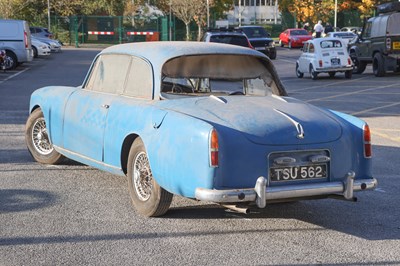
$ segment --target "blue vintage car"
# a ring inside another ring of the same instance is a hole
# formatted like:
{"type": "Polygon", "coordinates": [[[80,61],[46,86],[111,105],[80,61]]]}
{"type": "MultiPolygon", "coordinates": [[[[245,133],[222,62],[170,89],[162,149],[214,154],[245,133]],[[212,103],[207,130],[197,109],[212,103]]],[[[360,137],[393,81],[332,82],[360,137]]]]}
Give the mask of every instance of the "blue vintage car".
{"type": "Polygon", "coordinates": [[[319,108],[287,96],[270,58],[254,50],[233,45],[194,42],[153,42],[117,45],[103,50],[94,60],[82,86],[76,87],[51,86],[36,90],[31,96],[30,113],[26,126],[26,141],[29,150],[35,160],[45,164],[58,164],[66,157],[115,174],[127,176],[131,198],[136,211],[145,216],[160,216],[167,212],[174,194],[199,200],[215,202],[237,210],[246,211],[250,207],[264,208],[266,204],[274,202],[332,197],[341,199],[354,200],[353,192],[374,189],[378,183],[371,173],[371,143],[369,127],[364,121],[346,114],[319,108]]]}

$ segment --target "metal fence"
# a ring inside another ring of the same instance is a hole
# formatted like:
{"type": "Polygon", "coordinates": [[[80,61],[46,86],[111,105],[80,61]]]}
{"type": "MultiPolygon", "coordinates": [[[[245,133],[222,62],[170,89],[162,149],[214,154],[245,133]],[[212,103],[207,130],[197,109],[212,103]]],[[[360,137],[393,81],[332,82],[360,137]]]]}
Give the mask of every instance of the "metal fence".
{"type": "MultiPolygon", "coordinates": [[[[66,44],[74,45],[77,47],[87,44],[115,44],[131,42],[181,40],[185,40],[185,26],[183,22],[173,16],[156,17],[152,18],[136,17],[110,16],[74,16],[66,17],[52,16],[51,30],[59,40],[66,44]]],[[[284,29],[302,26],[303,22],[298,22],[291,13],[287,12],[282,13],[282,24],[262,24],[273,37],[277,37],[284,29]]],[[[354,11],[347,11],[338,13],[337,22],[337,27],[352,26],[362,26],[362,20],[360,14],[354,11]]],[[[193,22],[190,26],[192,35],[191,39],[196,40],[197,34],[197,25],[193,22]]],[[[333,17],[328,21],[333,25],[333,17]]]]}

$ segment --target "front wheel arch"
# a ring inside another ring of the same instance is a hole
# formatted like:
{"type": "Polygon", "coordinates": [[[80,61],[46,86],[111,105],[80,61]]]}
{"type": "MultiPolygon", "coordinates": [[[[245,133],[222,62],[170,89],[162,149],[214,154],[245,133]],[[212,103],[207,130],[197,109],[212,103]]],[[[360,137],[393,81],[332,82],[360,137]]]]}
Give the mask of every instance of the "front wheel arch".
{"type": "Polygon", "coordinates": [[[44,164],[60,164],[65,158],[64,156],[56,151],[51,141],[47,126],[42,110],[39,108],[35,108],[28,117],[25,128],[25,140],[28,150],[34,159],[38,162],[44,164]]]}

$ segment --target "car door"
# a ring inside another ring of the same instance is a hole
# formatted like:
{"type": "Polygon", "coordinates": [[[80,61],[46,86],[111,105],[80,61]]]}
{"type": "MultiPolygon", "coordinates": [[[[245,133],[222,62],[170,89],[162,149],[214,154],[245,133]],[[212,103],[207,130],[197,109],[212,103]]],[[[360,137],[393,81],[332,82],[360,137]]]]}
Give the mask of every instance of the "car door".
{"type": "Polygon", "coordinates": [[[82,89],[75,92],[69,97],[64,114],[64,126],[63,130],[64,148],[78,155],[94,161],[103,162],[104,134],[108,112],[110,107],[122,91],[125,83],[127,71],[130,64],[130,57],[123,55],[109,55],[105,54],[98,57],[93,65],[86,81],[82,89]]]}
{"type": "Polygon", "coordinates": [[[362,58],[367,58],[367,59],[371,58],[371,38],[372,22],[368,21],[367,24],[366,24],[361,37],[359,40],[359,42],[360,42],[358,46],[359,50],[359,57],[362,58]]]}
{"type": "Polygon", "coordinates": [[[299,68],[302,73],[308,72],[308,64],[309,66],[308,59],[308,51],[309,43],[307,42],[305,43],[304,44],[302,50],[303,51],[299,59],[299,68]]]}
{"type": "Polygon", "coordinates": [[[130,68],[128,72],[122,96],[116,98],[108,110],[107,119],[104,136],[104,163],[115,167],[120,168],[121,159],[120,154],[124,139],[128,135],[134,133],[143,133],[144,128],[151,125],[151,128],[158,127],[161,123],[166,111],[154,110],[151,103],[153,98],[153,86],[154,82],[153,69],[150,63],[141,58],[132,56],[131,61],[130,68]]]}

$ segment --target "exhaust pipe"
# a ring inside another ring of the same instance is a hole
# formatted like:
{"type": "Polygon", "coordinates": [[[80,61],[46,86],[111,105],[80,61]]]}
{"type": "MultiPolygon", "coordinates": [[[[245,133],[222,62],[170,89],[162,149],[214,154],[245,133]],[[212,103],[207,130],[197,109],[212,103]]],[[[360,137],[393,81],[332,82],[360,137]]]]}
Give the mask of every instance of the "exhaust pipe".
{"type": "Polygon", "coordinates": [[[243,207],[235,205],[220,205],[226,208],[234,211],[238,213],[248,214],[250,213],[250,209],[247,207],[243,207]]]}

